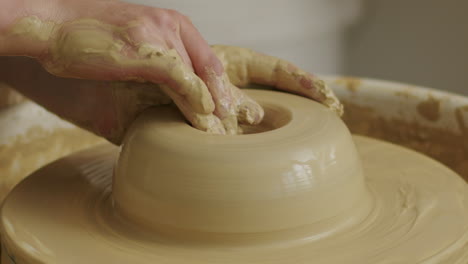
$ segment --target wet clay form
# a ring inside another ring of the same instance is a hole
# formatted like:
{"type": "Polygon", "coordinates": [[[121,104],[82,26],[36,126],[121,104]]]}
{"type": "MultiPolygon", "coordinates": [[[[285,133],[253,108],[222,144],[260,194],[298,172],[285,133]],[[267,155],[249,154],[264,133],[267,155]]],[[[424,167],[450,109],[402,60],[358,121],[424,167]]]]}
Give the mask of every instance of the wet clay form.
{"type": "Polygon", "coordinates": [[[248,91],[265,109],[265,121],[258,127],[243,127],[245,135],[212,135],[190,127],[175,108],[167,106],[149,110],[142,114],[128,131],[121,150],[110,145],[102,145],[58,160],[29,176],[14,189],[4,203],[1,219],[2,245],[2,263],[147,263],[424,263],[468,263],[468,186],[460,177],[439,163],[418,153],[384,142],[359,136],[352,136],[337,115],[324,106],[299,96],[269,91],[248,91]]]}

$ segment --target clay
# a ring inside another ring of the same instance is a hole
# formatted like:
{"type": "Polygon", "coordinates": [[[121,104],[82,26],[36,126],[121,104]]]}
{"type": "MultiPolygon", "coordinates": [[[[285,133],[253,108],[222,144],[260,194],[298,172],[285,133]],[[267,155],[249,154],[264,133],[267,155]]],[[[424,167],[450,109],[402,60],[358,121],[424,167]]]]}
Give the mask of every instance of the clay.
{"type": "Polygon", "coordinates": [[[353,133],[385,140],[423,153],[441,162],[452,169],[468,181],[468,125],[463,117],[468,115],[468,106],[456,109],[454,114],[461,132],[454,132],[453,130],[431,127],[416,121],[413,122],[395,118],[388,118],[377,116],[372,108],[363,106],[344,100],[343,103],[348,110],[343,117],[343,119],[353,133]]]}
{"type": "Polygon", "coordinates": [[[468,106],[466,102],[466,98],[451,94],[442,93],[432,89],[428,89],[406,84],[401,84],[383,81],[345,77],[328,80],[342,98],[342,102],[347,110],[343,116],[344,121],[353,134],[363,135],[388,141],[423,153],[441,162],[455,171],[468,181],[468,106]],[[426,114],[439,117],[436,121],[432,121],[422,116],[418,107],[422,104],[426,114]]]}
{"type": "Polygon", "coordinates": [[[0,187],[0,201],[3,201],[12,188],[25,177],[40,167],[64,155],[93,146],[104,141],[104,140],[93,135],[86,131],[73,128],[66,129],[62,128],[51,132],[37,126],[29,129],[22,134],[10,139],[10,144],[0,144],[0,165],[2,177],[0,187]]]}
{"type": "Polygon", "coordinates": [[[420,115],[427,119],[427,120],[435,122],[435,121],[439,120],[440,116],[440,101],[439,101],[434,98],[430,96],[429,97],[426,101],[422,102],[417,105],[417,109],[420,115]]]}
{"type": "Polygon", "coordinates": [[[0,83],[0,109],[19,103],[25,100],[25,98],[20,94],[7,85],[3,83],[0,83]]]}
{"type": "Polygon", "coordinates": [[[341,78],[336,80],[337,85],[338,84],[345,85],[346,89],[353,93],[356,93],[358,90],[362,82],[361,79],[353,77],[343,77],[341,78]]]}
{"type": "MultiPolygon", "coordinates": [[[[330,110],[308,101],[303,104],[314,105],[314,112],[284,95],[268,109],[281,119],[270,118],[258,129],[244,128],[250,134],[219,137],[190,128],[176,111],[153,120],[145,115],[128,134],[112,182],[113,168],[118,151],[115,147],[103,146],[65,158],[42,169],[21,183],[6,200],[1,218],[2,240],[6,256],[20,263],[86,263],[99,262],[122,263],[186,263],[187,259],[192,263],[286,263],[290,262],[339,263],[345,261],[349,263],[465,263],[468,259],[468,208],[467,186],[458,175],[431,159],[394,145],[356,136],[354,140],[359,156],[345,127],[330,110]],[[205,152],[192,150],[196,143],[206,148],[205,152]],[[183,162],[188,167],[176,166],[183,162]]],[[[58,45],[53,53],[64,55],[71,54],[69,64],[50,65],[59,73],[75,59],[103,52],[112,60],[123,44],[88,29],[98,27],[105,33],[109,26],[89,20],[73,21],[69,26],[79,28],[76,35],[61,41],[71,41],[73,45],[58,45]],[[59,49],[80,46],[83,40],[91,48],[89,54],[59,49]]],[[[168,56],[169,61],[173,56],[143,45],[138,53],[142,57],[168,56]]],[[[319,89],[318,94],[331,109],[340,112],[331,95],[319,89]]],[[[268,63],[268,72],[283,71],[287,65],[276,68],[276,63],[268,63]]],[[[459,125],[463,133],[467,129],[463,122],[459,125]]],[[[27,29],[18,34],[31,34],[27,29]]],[[[240,54],[251,54],[241,49],[240,54]]]]}
{"type": "Polygon", "coordinates": [[[408,263],[466,263],[468,259],[468,187],[458,175],[432,159],[395,145],[359,136],[351,137],[337,117],[324,107],[303,98],[286,95],[276,97],[259,91],[255,99],[266,98],[261,104],[275,103],[265,108],[267,118],[272,110],[281,120],[266,118],[261,133],[226,136],[209,135],[188,126],[174,108],[166,107],[167,114],[162,117],[146,112],[128,133],[115,174],[117,182],[112,186],[113,168],[120,152],[108,143],[59,160],[33,174],[15,188],[5,202],[1,219],[3,252],[19,263],[188,263],[249,263],[408,263]],[[145,171],[150,165],[145,160],[153,162],[162,157],[147,148],[148,155],[143,159],[144,145],[149,139],[162,153],[180,152],[173,164],[186,164],[192,170],[184,172],[184,166],[145,171]],[[150,217],[146,224],[137,225],[138,217],[125,215],[122,200],[150,217]],[[136,192],[136,203],[123,199],[122,192],[136,190],[146,186],[146,193],[136,192]],[[275,166],[279,161],[290,165],[274,172],[266,165],[275,166]],[[224,208],[223,214],[194,214],[191,210],[212,213],[224,208]],[[141,198],[154,202],[160,209],[143,211],[152,205],[141,198]],[[236,221],[219,221],[225,214],[234,216],[236,221]],[[208,161],[204,159],[212,152],[220,158],[208,161]],[[308,107],[302,107],[300,100],[320,113],[314,115],[308,107]],[[195,174],[194,169],[212,171],[208,174],[195,174]],[[243,210],[238,205],[247,206],[245,214],[232,214],[243,210]],[[164,219],[175,219],[162,229],[164,219]],[[197,144],[205,146],[207,152],[200,152],[197,144]],[[284,109],[280,102],[295,107],[284,109]],[[146,167],[135,168],[139,160],[146,167]],[[244,152],[234,149],[240,144],[244,152]],[[204,137],[208,142],[197,143],[204,137]],[[311,221],[302,225],[303,218],[311,221]],[[134,153],[139,159],[130,159],[134,153]],[[198,154],[199,160],[190,158],[198,154]],[[121,175],[133,171],[134,175],[121,175]],[[185,141],[171,140],[180,137],[185,141]],[[269,205],[275,201],[276,208],[269,205]],[[300,135],[285,134],[295,132],[300,135]]]}
{"type": "MultiPolygon", "coordinates": [[[[366,213],[367,201],[359,162],[351,137],[341,120],[330,110],[305,98],[293,95],[269,91],[249,90],[248,94],[257,100],[265,110],[265,119],[258,129],[264,133],[215,137],[186,126],[178,113],[169,108],[159,109],[141,115],[128,131],[115,172],[113,195],[116,207],[139,226],[165,231],[176,228],[200,232],[214,232],[245,233],[299,228],[307,224],[333,218],[338,227],[363,217],[358,212],[366,213]],[[335,201],[334,205],[324,208],[323,200],[335,201]],[[353,209],[357,213],[352,217],[341,212],[353,209]],[[146,212],[159,212],[160,217],[156,218],[146,212]],[[282,215],[288,215],[290,220],[286,220],[282,215]],[[224,204],[230,205],[228,211],[224,204]],[[184,187],[178,187],[182,182],[184,187]]],[[[336,226],[329,226],[331,233],[336,226]]]]}

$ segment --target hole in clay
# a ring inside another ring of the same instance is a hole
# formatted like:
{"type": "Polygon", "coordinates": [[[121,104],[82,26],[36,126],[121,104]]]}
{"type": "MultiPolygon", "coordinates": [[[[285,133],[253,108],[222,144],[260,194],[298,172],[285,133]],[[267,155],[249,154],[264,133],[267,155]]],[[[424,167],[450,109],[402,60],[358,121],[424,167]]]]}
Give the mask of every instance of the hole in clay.
{"type": "Polygon", "coordinates": [[[292,116],[291,112],[287,109],[283,107],[277,105],[261,103],[262,107],[264,108],[265,114],[263,119],[261,123],[257,125],[239,124],[243,132],[242,134],[255,134],[274,130],[283,127],[291,121],[292,116]]]}

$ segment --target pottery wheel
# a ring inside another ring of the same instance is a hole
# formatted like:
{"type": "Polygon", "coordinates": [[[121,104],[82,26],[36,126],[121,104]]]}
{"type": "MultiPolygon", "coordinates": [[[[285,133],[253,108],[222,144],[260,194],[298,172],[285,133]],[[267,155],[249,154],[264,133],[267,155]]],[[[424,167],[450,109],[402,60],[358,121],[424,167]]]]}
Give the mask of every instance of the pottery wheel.
{"type": "Polygon", "coordinates": [[[110,145],[103,145],[68,156],[52,163],[29,176],[12,191],[4,203],[1,219],[2,237],[2,263],[291,263],[468,263],[468,186],[460,177],[440,163],[413,151],[391,144],[360,136],[351,136],[342,122],[330,111],[319,104],[297,96],[267,91],[249,91],[266,109],[266,122],[258,129],[243,127],[252,134],[233,136],[215,136],[190,128],[174,108],[163,107],[144,113],[129,131],[122,150],[110,145]]]}

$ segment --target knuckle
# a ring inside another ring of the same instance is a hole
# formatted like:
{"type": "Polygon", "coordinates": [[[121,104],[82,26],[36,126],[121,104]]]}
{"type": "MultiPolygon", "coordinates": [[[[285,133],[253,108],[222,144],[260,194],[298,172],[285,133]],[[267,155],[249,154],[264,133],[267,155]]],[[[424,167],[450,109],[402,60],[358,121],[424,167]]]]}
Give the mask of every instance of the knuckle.
{"type": "Polygon", "coordinates": [[[138,25],[136,26],[130,27],[126,30],[129,35],[131,39],[140,40],[145,39],[152,34],[152,30],[151,26],[153,22],[151,18],[147,17],[140,17],[142,18],[138,18],[138,25]]]}
{"type": "Polygon", "coordinates": [[[200,62],[202,69],[203,67],[203,72],[201,73],[208,74],[215,72],[216,76],[220,76],[224,71],[224,67],[223,65],[219,59],[214,53],[207,51],[204,55],[204,56],[200,58],[200,62]]]}
{"type": "Polygon", "coordinates": [[[181,21],[190,25],[192,25],[192,20],[187,15],[181,14],[180,13],[180,17],[181,21]]]}
{"type": "Polygon", "coordinates": [[[160,27],[173,30],[179,26],[179,23],[181,14],[174,10],[169,9],[165,9],[162,11],[160,11],[155,14],[154,18],[156,22],[160,27]]]}

